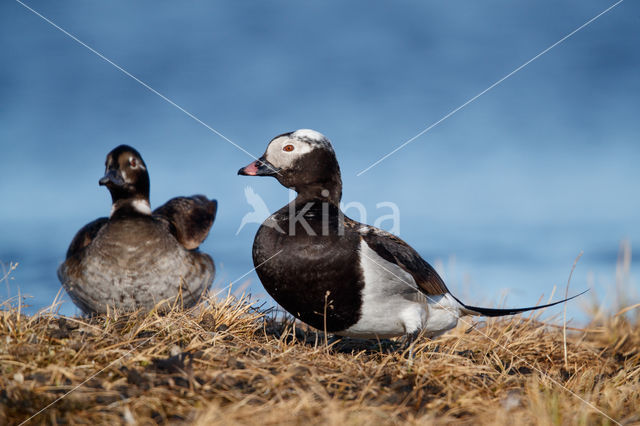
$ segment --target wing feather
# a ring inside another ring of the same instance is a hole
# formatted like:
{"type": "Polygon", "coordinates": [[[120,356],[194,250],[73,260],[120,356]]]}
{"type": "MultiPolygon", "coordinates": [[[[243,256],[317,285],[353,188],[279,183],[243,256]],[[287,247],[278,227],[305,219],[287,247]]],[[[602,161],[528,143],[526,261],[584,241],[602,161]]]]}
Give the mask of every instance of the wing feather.
{"type": "Polygon", "coordinates": [[[108,217],[101,217],[89,223],[79,230],[74,237],[70,245],[66,254],[67,259],[79,252],[82,249],[91,243],[101,229],[108,221],[108,217]]]}
{"type": "Polygon", "coordinates": [[[191,250],[198,248],[201,243],[207,238],[209,231],[215,219],[217,208],[217,201],[209,199],[202,195],[196,195],[189,197],[175,197],[153,211],[153,217],[167,223],[170,231],[175,237],[186,249],[191,250]]]}
{"type": "Polygon", "coordinates": [[[431,265],[423,259],[414,249],[401,239],[392,234],[370,226],[360,225],[359,230],[361,236],[372,250],[384,259],[399,266],[413,277],[421,292],[429,296],[445,294],[450,293],[442,279],[431,265]]]}

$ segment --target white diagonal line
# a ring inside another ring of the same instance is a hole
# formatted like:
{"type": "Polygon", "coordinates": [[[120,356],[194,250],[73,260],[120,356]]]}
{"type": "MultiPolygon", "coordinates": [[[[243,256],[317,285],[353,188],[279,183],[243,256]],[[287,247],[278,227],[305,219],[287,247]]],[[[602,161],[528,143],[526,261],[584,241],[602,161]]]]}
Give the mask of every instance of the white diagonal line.
{"type": "MultiPolygon", "coordinates": [[[[56,399],[40,410],[19,424],[21,426],[25,424],[63,399],[81,387],[90,380],[94,378],[113,365],[123,359],[156,336],[161,330],[159,330],[145,340],[134,347],[118,358],[111,362],[101,369],[77,385],[61,396],[56,399]]],[[[256,269],[280,254],[282,250],[281,250],[257,266],[253,268],[229,284],[226,288],[237,282],[256,269]]],[[[217,296],[223,289],[216,293],[213,297],[217,296]]]]}
{"type": "MultiPolygon", "coordinates": [[[[537,367],[508,348],[485,333],[478,329],[476,329],[477,331],[496,345],[499,346],[530,367],[535,370],[550,381],[562,388],[613,422],[621,426],[621,423],[615,420],[601,410],[593,404],[579,396],[579,395],[566,387],[562,384],[545,373],[537,367]]],[[[418,289],[413,285],[397,275],[395,273],[379,263],[374,259],[367,255],[362,251],[359,252],[361,254],[388,272],[403,283],[418,292],[418,289]]],[[[430,299],[442,308],[457,316],[457,313],[450,308],[433,299],[430,299]]],[[[458,320],[468,326],[473,326],[473,324],[458,316],[458,320]]]]}
{"type": "Polygon", "coordinates": [[[56,24],[46,17],[26,4],[19,0],[14,0],[19,4],[51,25],[58,30],[84,47],[141,85],[167,102],[203,126],[240,150],[255,160],[259,160],[256,156],[249,152],[209,125],[184,108],[150,86],[120,66],[104,55],[70,33],[56,24]]]}
{"type": "Polygon", "coordinates": [[[491,90],[533,62],[589,25],[624,1],[620,0],[615,3],[568,34],[539,53],[479,93],[471,98],[461,105],[454,109],[438,120],[379,159],[358,173],[357,176],[360,176],[412,142],[426,133],[473,102],[477,99],[491,90]]]}

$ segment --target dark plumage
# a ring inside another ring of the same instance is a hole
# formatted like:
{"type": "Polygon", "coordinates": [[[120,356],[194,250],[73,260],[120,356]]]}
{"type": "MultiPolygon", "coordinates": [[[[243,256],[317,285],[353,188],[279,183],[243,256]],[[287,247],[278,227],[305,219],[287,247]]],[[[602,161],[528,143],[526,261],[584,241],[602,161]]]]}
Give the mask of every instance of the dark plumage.
{"type": "MultiPolygon", "coordinates": [[[[58,276],[63,286],[75,303],[87,314],[105,312],[109,306],[128,311],[140,309],[149,310],[162,301],[173,303],[177,299],[185,308],[194,305],[211,284],[215,273],[214,263],[209,255],[200,252],[196,249],[206,239],[215,217],[218,203],[201,195],[173,198],[152,212],[149,203],[149,178],[146,166],[139,153],[132,147],[121,144],[107,155],[105,175],[98,182],[108,188],[112,197],[112,210],[109,218],[99,218],[84,226],[74,237],[67,252],[66,259],[58,268],[58,276]]],[[[160,309],[166,309],[169,305],[165,305],[160,309]]]]}
{"type": "Polygon", "coordinates": [[[454,327],[462,315],[500,316],[551,306],[565,301],[542,306],[513,309],[490,309],[465,305],[453,296],[435,270],[408,244],[392,234],[347,218],[339,207],[342,190],[340,169],[330,141],[318,132],[303,129],[278,136],[271,141],[264,155],[258,160],[239,170],[238,174],[254,176],[273,176],[283,185],[298,192],[296,199],[270,216],[257,231],[253,247],[253,259],[257,274],[268,293],[288,312],[311,326],[337,334],[364,338],[389,337],[416,333],[422,330],[432,337],[454,327]]]}
{"type": "Polygon", "coordinates": [[[196,249],[205,240],[214,221],[217,209],[217,201],[208,199],[202,195],[196,195],[191,197],[176,197],[154,210],[153,216],[160,220],[166,220],[170,225],[170,230],[179,243],[189,250],[196,249]]]}

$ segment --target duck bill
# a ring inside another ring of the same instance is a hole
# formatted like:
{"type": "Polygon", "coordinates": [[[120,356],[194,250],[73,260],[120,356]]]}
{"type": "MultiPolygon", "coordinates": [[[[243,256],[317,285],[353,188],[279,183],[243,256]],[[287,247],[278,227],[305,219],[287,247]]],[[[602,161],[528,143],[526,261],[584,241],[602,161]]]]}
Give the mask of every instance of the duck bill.
{"type": "Polygon", "coordinates": [[[104,176],[99,180],[99,185],[104,186],[123,186],[125,182],[119,171],[115,170],[108,170],[104,176]]]}
{"type": "Polygon", "coordinates": [[[263,157],[240,169],[237,175],[254,176],[273,176],[279,173],[279,169],[274,166],[263,157]]]}

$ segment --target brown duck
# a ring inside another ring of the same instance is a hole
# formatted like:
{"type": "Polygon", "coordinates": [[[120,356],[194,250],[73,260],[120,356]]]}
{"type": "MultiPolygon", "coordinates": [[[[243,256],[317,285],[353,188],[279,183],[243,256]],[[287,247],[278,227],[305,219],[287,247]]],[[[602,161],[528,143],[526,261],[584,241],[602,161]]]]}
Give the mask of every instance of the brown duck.
{"type": "Polygon", "coordinates": [[[199,246],[206,238],[216,216],[217,202],[200,195],[173,198],[152,212],[149,201],[150,180],[146,165],[138,151],[128,145],[119,145],[107,155],[105,175],[98,182],[107,187],[112,197],[111,216],[97,219],[84,226],[74,237],[67,252],[66,259],[58,269],[59,280],[76,305],[86,314],[106,312],[108,306],[124,311],[150,310],[163,301],[158,309],[165,310],[177,302],[180,306],[189,307],[198,302],[204,292],[210,287],[216,272],[211,256],[198,251],[199,246]]]}

